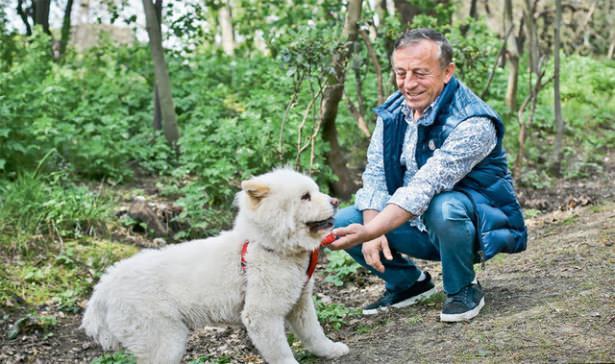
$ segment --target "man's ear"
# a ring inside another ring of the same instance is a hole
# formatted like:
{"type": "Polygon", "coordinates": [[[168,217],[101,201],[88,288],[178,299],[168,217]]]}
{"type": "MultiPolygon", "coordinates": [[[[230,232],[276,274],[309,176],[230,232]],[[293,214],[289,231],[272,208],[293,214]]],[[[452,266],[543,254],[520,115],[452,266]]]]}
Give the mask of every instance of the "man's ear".
{"type": "Polygon", "coordinates": [[[252,180],[242,181],[241,186],[242,190],[246,193],[253,203],[256,205],[269,194],[270,190],[269,186],[267,184],[251,179],[252,180]]]}
{"type": "Polygon", "coordinates": [[[444,70],[444,83],[447,84],[450,80],[453,75],[456,68],[455,64],[453,63],[449,63],[449,64],[444,70]]]}

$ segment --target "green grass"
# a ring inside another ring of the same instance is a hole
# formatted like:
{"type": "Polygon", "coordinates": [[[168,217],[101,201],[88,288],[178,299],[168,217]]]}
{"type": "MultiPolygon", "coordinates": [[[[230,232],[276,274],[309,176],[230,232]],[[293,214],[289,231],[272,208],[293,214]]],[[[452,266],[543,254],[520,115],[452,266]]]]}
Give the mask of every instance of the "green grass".
{"type": "Polygon", "coordinates": [[[94,359],[90,364],[136,364],[136,360],[133,355],[122,351],[111,354],[105,354],[94,359]]]}
{"type": "Polygon", "coordinates": [[[28,256],[14,257],[10,264],[3,266],[0,270],[0,302],[12,301],[16,295],[28,305],[57,304],[62,311],[73,312],[78,311],[78,302],[89,294],[92,286],[98,279],[106,267],[123,258],[131,255],[138,251],[136,247],[118,243],[88,239],[66,241],[63,247],[52,246],[47,253],[34,256],[28,256]]]}
{"type": "Polygon", "coordinates": [[[7,251],[23,255],[34,254],[42,250],[47,250],[48,246],[54,242],[60,242],[64,239],[85,236],[93,236],[106,231],[106,222],[111,219],[111,207],[112,201],[99,193],[90,191],[87,187],[77,185],[69,181],[69,175],[65,172],[56,172],[44,177],[35,172],[27,172],[17,176],[14,180],[0,180],[0,243],[7,251]]]}

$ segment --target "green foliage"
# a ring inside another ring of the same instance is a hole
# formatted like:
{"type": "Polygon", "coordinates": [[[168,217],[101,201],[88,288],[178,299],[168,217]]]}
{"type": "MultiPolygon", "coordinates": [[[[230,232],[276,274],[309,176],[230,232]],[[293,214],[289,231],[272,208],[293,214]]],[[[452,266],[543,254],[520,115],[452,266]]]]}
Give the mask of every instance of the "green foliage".
{"type": "Polygon", "coordinates": [[[203,363],[214,364],[227,364],[232,362],[232,358],[226,355],[223,355],[219,357],[215,357],[208,355],[203,355],[195,359],[190,361],[189,364],[199,364],[203,363]]]}
{"type": "Polygon", "coordinates": [[[12,302],[17,295],[28,306],[36,306],[44,304],[53,304],[62,311],[75,313],[80,310],[78,303],[86,297],[91,291],[92,285],[101,277],[104,270],[117,261],[133,254],[137,251],[137,247],[103,241],[85,239],[77,241],[73,240],[67,241],[63,245],[47,244],[45,252],[34,256],[13,257],[11,265],[3,265],[0,269],[0,303],[12,302]]]}
{"type": "Polygon", "coordinates": [[[94,359],[90,364],[136,364],[136,358],[131,354],[123,351],[119,351],[111,354],[104,354],[94,359]]]}
{"type": "Polygon", "coordinates": [[[13,62],[6,72],[0,73],[0,171],[12,175],[20,168],[32,168],[49,150],[57,150],[63,163],[68,163],[78,174],[92,178],[107,178],[118,181],[132,175],[132,170],[127,167],[129,162],[143,162],[143,168],[153,170],[160,168],[160,160],[166,160],[170,154],[158,135],[150,131],[151,88],[146,78],[140,73],[147,49],[139,48],[114,47],[106,42],[81,57],[66,60],[62,65],[54,63],[48,50],[49,40],[44,33],[37,33],[31,40],[21,39],[19,46],[25,48],[19,56],[21,62],[13,62]]]}
{"type": "Polygon", "coordinates": [[[31,236],[43,236],[39,244],[43,244],[46,239],[58,239],[79,237],[85,235],[94,235],[98,232],[104,232],[106,224],[110,217],[111,201],[86,187],[77,185],[70,181],[69,177],[64,171],[57,171],[44,177],[34,172],[26,172],[19,174],[14,181],[0,181],[0,236],[2,241],[3,249],[19,250],[24,254],[28,248],[33,248],[32,244],[28,245],[23,243],[31,236]]]}
{"type": "Polygon", "coordinates": [[[10,340],[14,340],[21,334],[38,331],[43,333],[47,336],[52,336],[51,330],[57,325],[57,319],[55,316],[38,314],[39,313],[31,312],[19,318],[11,325],[6,333],[6,338],[10,340]]]}
{"type": "Polygon", "coordinates": [[[345,282],[354,275],[361,266],[353,260],[350,255],[343,251],[333,251],[326,249],[328,263],[325,269],[326,275],[324,282],[327,282],[339,287],[344,285],[345,282]]]}
{"type": "Polygon", "coordinates": [[[360,316],[360,310],[355,308],[350,308],[338,303],[325,303],[321,300],[315,297],[314,300],[316,306],[317,314],[319,322],[336,330],[340,330],[347,322],[348,318],[360,316]]]}

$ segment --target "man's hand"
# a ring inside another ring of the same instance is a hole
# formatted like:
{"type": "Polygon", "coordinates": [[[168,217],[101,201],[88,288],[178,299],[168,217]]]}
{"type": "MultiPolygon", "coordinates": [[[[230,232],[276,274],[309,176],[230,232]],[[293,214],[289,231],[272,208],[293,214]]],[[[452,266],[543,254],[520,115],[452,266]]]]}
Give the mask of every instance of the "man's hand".
{"type": "Polygon", "coordinates": [[[386,236],[383,235],[375,239],[364,243],[362,247],[362,252],[366,262],[368,264],[378,271],[382,273],[385,271],[385,268],[381,261],[380,256],[380,252],[382,252],[384,256],[388,261],[393,259],[386,236]]]}
{"type": "Polygon", "coordinates": [[[348,249],[366,240],[365,237],[366,232],[364,225],[358,224],[351,224],[346,227],[334,229],[332,233],[339,238],[326,247],[332,250],[348,249]]]}

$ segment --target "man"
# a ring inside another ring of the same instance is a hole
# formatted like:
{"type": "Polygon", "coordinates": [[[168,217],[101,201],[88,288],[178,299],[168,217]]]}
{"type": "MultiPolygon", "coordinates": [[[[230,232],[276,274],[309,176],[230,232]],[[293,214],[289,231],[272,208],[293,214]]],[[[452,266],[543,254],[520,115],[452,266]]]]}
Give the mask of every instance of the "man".
{"type": "Polygon", "coordinates": [[[405,32],[396,43],[392,56],[392,64],[398,90],[382,105],[375,109],[378,119],[368,150],[367,166],[363,174],[363,187],[357,192],[355,205],[338,211],[334,233],[340,237],[330,248],[345,249],[355,260],[385,281],[386,292],[380,299],[364,308],[364,314],[372,314],[392,307],[404,307],[436,293],[429,272],[423,272],[407,257],[442,261],[443,288],[447,295],[441,314],[441,321],[450,322],[469,320],[476,316],[484,305],[484,296],[473,269],[473,264],[490,258],[499,252],[519,252],[526,248],[527,233],[520,207],[516,198],[502,143],[504,128],[502,121],[493,110],[453,76],[456,67],[452,61],[452,48],[442,34],[430,29],[418,29],[405,32]]]}

